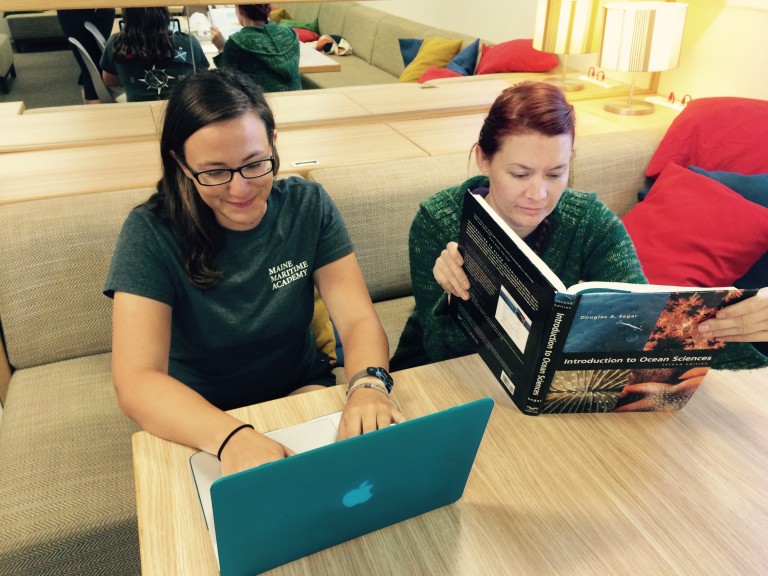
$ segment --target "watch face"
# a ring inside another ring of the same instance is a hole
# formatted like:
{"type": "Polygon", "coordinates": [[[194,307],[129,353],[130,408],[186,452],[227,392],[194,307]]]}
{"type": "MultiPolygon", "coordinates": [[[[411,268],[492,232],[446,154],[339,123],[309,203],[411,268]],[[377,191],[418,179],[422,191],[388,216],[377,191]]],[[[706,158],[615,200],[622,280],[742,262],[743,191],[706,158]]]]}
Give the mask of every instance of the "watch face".
{"type": "Polygon", "coordinates": [[[380,367],[369,367],[367,371],[369,375],[374,376],[380,379],[385,385],[388,391],[391,392],[393,385],[393,380],[389,374],[386,370],[380,367]]]}

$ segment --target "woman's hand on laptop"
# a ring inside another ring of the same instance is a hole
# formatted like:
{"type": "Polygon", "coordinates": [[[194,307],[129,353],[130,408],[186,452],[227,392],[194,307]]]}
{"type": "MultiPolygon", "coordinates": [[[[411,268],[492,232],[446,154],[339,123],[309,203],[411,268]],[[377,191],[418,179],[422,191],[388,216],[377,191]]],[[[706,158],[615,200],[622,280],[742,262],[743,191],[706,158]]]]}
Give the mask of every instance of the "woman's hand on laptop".
{"type": "Polygon", "coordinates": [[[355,436],[397,423],[403,422],[405,418],[388,395],[374,389],[364,388],[359,388],[349,396],[341,416],[338,433],[339,440],[355,436]]]}
{"type": "Polygon", "coordinates": [[[265,463],[281,459],[294,454],[292,450],[277,442],[251,429],[244,429],[230,439],[224,448],[221,454],[222,475],[227,475],[258,466],[265,463]]]}

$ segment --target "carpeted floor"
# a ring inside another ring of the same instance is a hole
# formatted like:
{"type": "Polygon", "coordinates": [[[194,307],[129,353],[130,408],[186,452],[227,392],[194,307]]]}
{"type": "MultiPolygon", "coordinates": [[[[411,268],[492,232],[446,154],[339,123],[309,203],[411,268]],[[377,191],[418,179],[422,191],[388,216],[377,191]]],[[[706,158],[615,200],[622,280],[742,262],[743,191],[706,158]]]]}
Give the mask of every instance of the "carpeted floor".
{"type": "Polygon", "coordinates": [[[17,53],[13,54],[17,76],[10,81],[10,91],[7,95],[0,92],[0,102],[23,101],[27,109],[55,106],[82,104],[81,88],[77,83],[80,71],[73,53],[66,49],[51,50],[17,53]]]}

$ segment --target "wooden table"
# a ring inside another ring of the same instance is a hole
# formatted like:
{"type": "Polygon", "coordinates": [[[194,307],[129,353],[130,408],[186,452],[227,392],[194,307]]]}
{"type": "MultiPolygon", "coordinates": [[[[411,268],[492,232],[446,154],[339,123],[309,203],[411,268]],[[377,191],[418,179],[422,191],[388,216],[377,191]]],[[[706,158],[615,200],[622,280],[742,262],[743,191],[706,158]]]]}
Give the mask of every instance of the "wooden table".
{"type": "Polygon", "coordinates": [[[130,142],[142,140],[156,140],[158,136],[157,125],[151,108],[147,106],[100,105],[63,107],[58,110],[42,114],[22,114],[3,118],[2,127],[0,131],[0,152],[13,152],[17,151],[130,142]]]}
{"type": "MultiPolygon", "coordinates": [[[[0,204],[52,197],[141,188],[154,188],[161,175],[161,164],[158,137],[150,140],[16,152],[0,154],[0,204]]],[[[345,165],[428,156],[425,151],[384,123],[285,131],[279,134],[277,144],[281,160],[280,174],[306,175],[308,171],[319,166],[345,165]]]]}
{"type": "MultiPolygon", "coordinates": [[[[341,70],[341,64],[318,50],[308,43],[304,43],[300,42],[299,73],[329,72],[337,72],[341,70]]],[[[212,58],[217,55],[219,51],[213,43],[209,40],[200,40],[200,44],[209,62],[211,68],[216,68],[212,58]]]]}
{"type": "MultiPolygon", "coordinates": [[[[712,372],[682,412],[661,413],[525,416],[516,409],[477,355],[395,373],[397,398],[410,416],[422,415],[487,395],[497,402],[462,500],[454,504],[310,556],[270,572],[277,575],[440,574],[450,575],[511,574],[544,576],[612,574],[761,575],[768,573],[768,443],[764,437],[768,426],[768,369],[752,372],[712,372]]],[[[187,459],[194,451],[141,432],[132,437],[143,575],[218,573],[187,459]]],[[[298,423],[342,408],[343,388],[333,388],[236,410],[233,414],[263,431],[298,423]]]]}
{"type": "Polygon", "coordinates": [[[501,79],[490,78],[468,82],[444,83],[439,84],[397,83],[343,88],[346,95],[374,115],[399,119],[421,118],[457,114],[486,113],[493,102],[502,90],[511,86],[511,82],[501,79]]]}

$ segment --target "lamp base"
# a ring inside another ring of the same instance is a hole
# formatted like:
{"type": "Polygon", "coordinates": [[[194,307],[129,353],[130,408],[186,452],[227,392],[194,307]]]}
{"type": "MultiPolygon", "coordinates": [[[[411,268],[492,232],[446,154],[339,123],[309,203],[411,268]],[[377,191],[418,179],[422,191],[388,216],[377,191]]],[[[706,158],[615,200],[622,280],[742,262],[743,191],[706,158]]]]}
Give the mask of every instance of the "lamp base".
{"type": "Polygon", "coordinates": [[[572,91],[576,91],[584,89],[585,84],[579,80],[575,80],[561,77],[553,77],[544,78],[543,82],[544,81],[559,87],[563,92],[572,91]]]}
{"type": "Polygon", "coordinates": [[[655,108],[652,103],[645,101],[629,101],[621,99],[623,100],[615,100],[604,104],[604,109],[609,112],[624,115],[645,115],[653,113],[655,108]]]}

